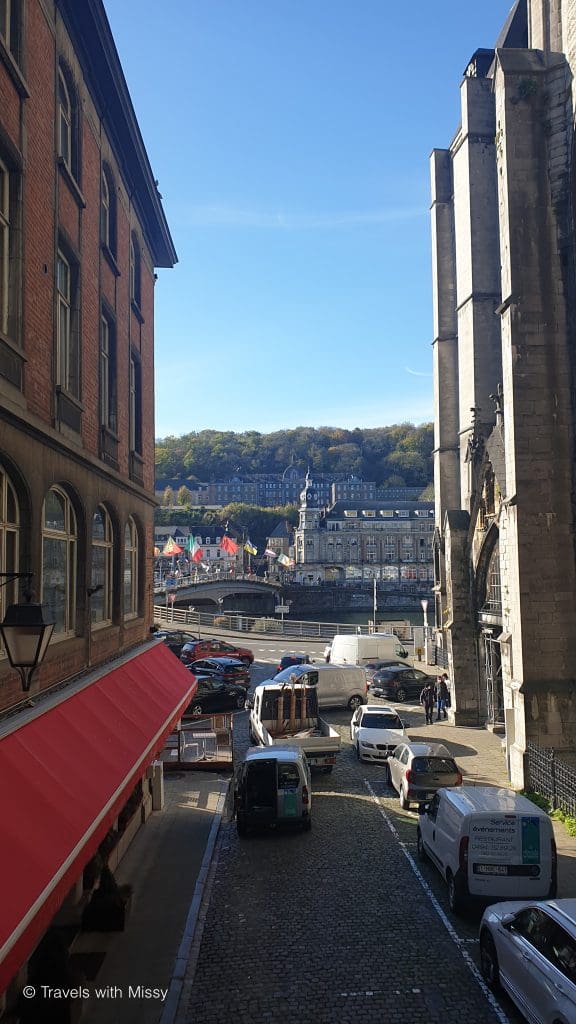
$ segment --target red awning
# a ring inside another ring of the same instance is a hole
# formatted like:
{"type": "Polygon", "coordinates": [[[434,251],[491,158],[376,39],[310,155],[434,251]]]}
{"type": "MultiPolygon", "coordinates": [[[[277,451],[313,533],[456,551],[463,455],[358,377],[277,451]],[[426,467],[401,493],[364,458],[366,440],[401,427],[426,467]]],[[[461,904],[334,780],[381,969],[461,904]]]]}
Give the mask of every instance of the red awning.
{"type": "Polygon", "coordinates": [[[0,739],[0,994],[33,950],[74,881],[97,848],[141,775],[162,749],[164,741],[196,690],[196,680],[163,644],[157,644],[127,660],[86,687],[0,739]]]}

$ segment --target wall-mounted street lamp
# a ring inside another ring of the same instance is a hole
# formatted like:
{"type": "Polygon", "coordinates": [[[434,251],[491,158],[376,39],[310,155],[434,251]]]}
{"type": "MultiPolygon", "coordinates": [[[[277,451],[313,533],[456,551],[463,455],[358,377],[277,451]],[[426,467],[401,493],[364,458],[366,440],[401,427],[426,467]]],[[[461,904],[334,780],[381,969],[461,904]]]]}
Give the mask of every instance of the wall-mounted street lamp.
{"type": "MultiPolygon", "coordinates": [[[[10,665],[18,671],[21,677],[23,692],[29,691],[33,674],[44,657],[54,629],[54,622],[44,622],[41,604],[31,602],[31,594],[25,594],[27,604],[13,604],[8,607],[3,621],[0,625],[0,632],[10,665]]],[[[0,586],[4,586],[15,580],[23,578],[30,579],[33,573],[17,573],[0,573],[0,586]]]]}

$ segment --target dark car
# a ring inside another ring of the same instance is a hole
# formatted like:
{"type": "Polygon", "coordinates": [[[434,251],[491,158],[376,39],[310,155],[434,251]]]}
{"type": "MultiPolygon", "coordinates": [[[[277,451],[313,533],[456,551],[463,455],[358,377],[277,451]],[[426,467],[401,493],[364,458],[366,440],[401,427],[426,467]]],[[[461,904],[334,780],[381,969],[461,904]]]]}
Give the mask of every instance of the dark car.
{"type": "Polygon", "coordinates": [[[185,666],[195,674],[216,676],[227,683],[239,684],[246,692],[250,685],[250,669],[237,659],[227,658],[204,658],[189,663],[185,666]]]}
{"type": "Polygon", "coordinates": [[[185,644],[197,642],[198,638],[193,633],[182,630],[158,630],[153,633],[153,639],[163,640],[166,645],[175,655],[180,656],[182,648],[185,644]]]}
{"type": "Polygon", "coordinates": [[[280,672],[284,669],[294,665],[305,664],[310,664],[311,660],[308,654],[296,653],[289,653],[282,656],[282,657],[279,663],[276,667],[276,673],[280,672]]]}
{"type": "Polygon", "coordinates": [[[246,696],[245,689],[240,685],[230,684],[211,676],[197,676],[198,686],[195,696],[183,713],[183,717],[198,717],[204,714],[210,714],[233,709],[244,709],[246,696]]]}
{"type": "Polygon", "coordinates": [[[401,669],[409,667],[405,662],[386,660],[374,660],[363,664],[369,685],[375,674],[383,669],[390,671],[397,669],[401,669]]]}
{"type": "Polygon", "coordinates": [[[238,659],[246,665],[251,665],[254,660],[253,652],[249,649],[225,642],[215,638],[201,638],[190,645],[186,644],[181,651],[181,660],[186,663],[202,658],[221,657],[238,659]]]}
{"type": "Polygon", "coordinates": [[[434,684],[436,678],[416,669],[408,667],[402,667],[395,669],[382,669],[374,675],[371,685],[371,693],[375,696],[384,697],[390,700],[401,702],[408,700],[419,700],[421,691],[430,679],[434,684]]]}

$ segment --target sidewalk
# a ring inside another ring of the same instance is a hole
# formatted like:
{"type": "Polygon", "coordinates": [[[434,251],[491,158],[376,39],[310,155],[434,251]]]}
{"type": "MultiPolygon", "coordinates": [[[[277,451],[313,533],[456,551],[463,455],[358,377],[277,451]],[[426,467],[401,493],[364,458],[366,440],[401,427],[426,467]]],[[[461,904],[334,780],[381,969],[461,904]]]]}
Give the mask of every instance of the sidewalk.
{"type": "Polygon", "coordinates": [[[164,778],[165,806],[163,811],[152,815],[139,831],[116,872],[117,881],[134,885],[131,909],[124,932],[111,933],[87,933],[80,938],[84,948],[78,950],[96,958],[105,954],[95,980],[83,984],[91,994],[83,1000],[82,1024],[157,1024],[167,1003],[165,993],[170,987],[176,961],[185,935],[193,928],[202,893],[206,865],[209,861],[231,776],[191,771],[166,773],[164,778]]]}

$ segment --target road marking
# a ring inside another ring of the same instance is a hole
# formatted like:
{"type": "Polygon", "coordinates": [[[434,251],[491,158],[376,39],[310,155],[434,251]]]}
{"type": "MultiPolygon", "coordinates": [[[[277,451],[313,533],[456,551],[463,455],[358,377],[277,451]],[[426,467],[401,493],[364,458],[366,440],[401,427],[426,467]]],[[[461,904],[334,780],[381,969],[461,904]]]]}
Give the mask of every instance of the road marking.
{"type": "Polygon", "coordinates": [[[461,955],[468,968],[479,985],[501,1024],[511,1024],[510,1020],[500,1006],[485,982],[480,972],[466,948],[466,940],[460,939],[454,927],[440,905],[432,890],[424,878],[406,844],[401,841],[399,834],[379,800],[369,781],[365,779],[364,782],[380,814],[394,837],[398,843],[414,874],[430,901],[433,907],[461,955]]]}

